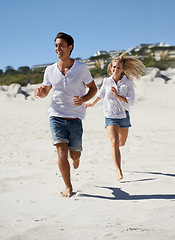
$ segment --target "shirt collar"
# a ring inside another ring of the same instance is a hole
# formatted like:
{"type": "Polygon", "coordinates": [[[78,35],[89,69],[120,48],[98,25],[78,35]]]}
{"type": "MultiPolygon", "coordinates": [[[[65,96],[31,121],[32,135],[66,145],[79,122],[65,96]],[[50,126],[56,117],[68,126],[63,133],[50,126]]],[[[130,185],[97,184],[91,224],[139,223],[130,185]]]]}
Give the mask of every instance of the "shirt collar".
{"type": "MultiPolygon", "coordinates": [[[[128,78],[124,75],[123,76],[118,82],[119,84],[119,82],[124,80],[128,78]]],[[[110,77],[112,80],[113,81],[115,82],[112,76],[112,74],[110,77]]]]}

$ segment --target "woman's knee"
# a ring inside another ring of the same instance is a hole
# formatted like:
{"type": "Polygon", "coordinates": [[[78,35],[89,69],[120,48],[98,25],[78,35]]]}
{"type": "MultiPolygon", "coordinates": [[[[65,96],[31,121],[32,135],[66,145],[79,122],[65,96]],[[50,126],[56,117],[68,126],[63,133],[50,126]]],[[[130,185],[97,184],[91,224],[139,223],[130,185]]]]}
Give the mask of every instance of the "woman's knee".
{"type": "Polygon", "coordinates": [[[119,140],[115,138],[112,138],[111,141],[112,147],[117,148],[119,148],[119,140]]]}
{"type": "Polygon", "coordinates": [[[120,141],[119,143],[119,147],[125,146],[125,142],[127,141],[120,141]]]}

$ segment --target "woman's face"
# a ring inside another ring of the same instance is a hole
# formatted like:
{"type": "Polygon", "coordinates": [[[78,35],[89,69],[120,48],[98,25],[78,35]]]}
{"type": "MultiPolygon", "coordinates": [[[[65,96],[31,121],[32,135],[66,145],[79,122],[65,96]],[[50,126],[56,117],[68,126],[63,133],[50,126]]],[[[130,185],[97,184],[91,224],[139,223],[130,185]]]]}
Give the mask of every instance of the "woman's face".
{"type": "Polygon", "coordinates": [[[123,65],[121,62],[115,61],[117,62],[113,62],[111,70],[113,77],[118,76],[122,76],[120,75],[124,72],[123,65]]]}

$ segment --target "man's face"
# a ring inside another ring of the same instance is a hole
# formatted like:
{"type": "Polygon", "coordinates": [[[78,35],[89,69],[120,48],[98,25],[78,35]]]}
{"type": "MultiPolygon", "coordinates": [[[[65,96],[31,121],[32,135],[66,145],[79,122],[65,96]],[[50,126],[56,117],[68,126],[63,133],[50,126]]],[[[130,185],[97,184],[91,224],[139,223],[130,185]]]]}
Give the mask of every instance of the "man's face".
{"type": "Polygon", "coordinates": [[[58,57],[59,58],[63,60],[64,60],[69,57],[70,57],[70,54],[72,49],[72,45],[68,46],[67,47],[67,43],[64,39],[58,38],[57,38],[55,42],[55,51],[58,57]]]}

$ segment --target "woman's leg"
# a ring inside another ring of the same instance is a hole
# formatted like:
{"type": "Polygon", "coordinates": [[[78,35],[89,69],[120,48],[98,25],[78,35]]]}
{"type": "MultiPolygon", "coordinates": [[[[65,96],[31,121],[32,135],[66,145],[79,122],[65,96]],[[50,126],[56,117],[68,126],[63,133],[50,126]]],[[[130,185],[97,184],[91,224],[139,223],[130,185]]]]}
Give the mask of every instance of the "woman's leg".
{"type": "Polygon", "coordinates": [[[115,166],[117,170],[118,178],[119,182],[123,177],[123,175],[121,169],[121,156],[119,148],[119,126],[117,125],[111,125],[106,127],[108,135],[110,139],[112,146],[112,155],[115,166]]]}
{"type": "Polygon", "coordinates": [[[125,145],[128,135],[129,128],[119,128],[119,145],[120,147],[125,145]]]}

